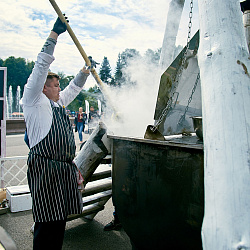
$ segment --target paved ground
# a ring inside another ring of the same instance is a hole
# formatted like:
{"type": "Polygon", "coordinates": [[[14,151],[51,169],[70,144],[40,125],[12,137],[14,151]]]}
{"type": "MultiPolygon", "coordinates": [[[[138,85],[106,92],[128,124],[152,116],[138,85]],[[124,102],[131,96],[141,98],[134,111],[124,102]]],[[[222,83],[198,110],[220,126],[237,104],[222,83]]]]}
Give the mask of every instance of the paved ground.
{"type": "MultiPolygon", "coordinates": [[[[24,156],[28,155],[29,150],[27,146],[24,141],[24,134],[16,134],[12,135],[7,135],[6,140],[6,156],[24,156]]],[[[76,145],[76,151],[79,151],[81,143],[80,145],[80,143],[78,133],[74,133],[76,145]]],[[[87,140],[89,136],[89,134],[85,134],[84,132],[83,137],[83,141],[87,140]]]]}
{"type": "MultiPolygon", "coordinates": [[[[113,207],[112,202],[110,199],[104,210],[98,213],[95,218],[91,221],[87,221],[82,219],[78,219],[68,222],[67,222],[63,248],[65,250],[83,249],[90,250],[127,250],[131,249],[130,241],[127,235],[123,229],[119,231],[113,231],[107,232],[103,230],[104,225],[105,225],[112,220],[112,215],[113,207]]],[[[19,250],[28,250],[32,249],[32,244],[33,236],[30,232],[30,229],[33,224],[33,220],[31,211],[25,211],[23,212],[13,213],[9,213],[0,215],[0,224],[9,234],[15,242],[19,250]]]]}
{"type": "MultiPolygon", "coordinates": [[[[65,250],[83,249],[90,250],[127,250],[131,249],[131,246],[129,238],[123,229],[119,231],[113,231],[107,232],[103,231],[103,227],[112,220],[113,206],[111,198],[106,205],[104,210],[98,213],[94,220],[90,221],[82,219],[78,219],[68,222],[67,222],[63,248],[65,250]]],[[[31,211],[23,211],[25,212],[11,213],[0,215],[0,224],[9,234],[15,242],[19,250],[27,250],[32,249],[32,242],[33,236],[30,232],[30,229],[33,224],[33,219],[31,211]]],[[[29,150],[23,141],[23,135],[9,135],[7,138],[6,146],[7,144],[7,156],[18,156],[27,155],[29,150]]],[[[75,133],[77,152],[80,147],[79,139],[77,133],[75,133]]],[[[89,134],[84,134],[84,139],[88,138],[89,134]]]]}

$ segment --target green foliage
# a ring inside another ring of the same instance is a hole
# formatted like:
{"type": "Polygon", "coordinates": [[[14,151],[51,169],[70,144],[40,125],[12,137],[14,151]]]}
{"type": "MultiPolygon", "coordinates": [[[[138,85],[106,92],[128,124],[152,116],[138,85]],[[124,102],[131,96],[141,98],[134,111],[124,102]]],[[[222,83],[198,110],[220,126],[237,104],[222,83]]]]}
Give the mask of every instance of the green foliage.
{"type": "Polygon", "coordinates": [[[84,112],[85,110],[85,101],[86,99],[89,103],[89,105],[94,107],[96,111],[98,109],[98,105],[97,100],[100,99],[101,101],[102,97],[100,93],[91,92],[94,90],[89,89],[88,91],[84,90],[82,90],[71,104],[69,104],[67,108],[72,111],[78,111],[79,109],[79,107],[83,107],[84,112]]]}
{"type": "Polygon", "coordinates": [[[112,86],[119,86],[126,80],[123,78],[122,69],[125,66],[123,65],[122,64],[121,54],[119,52],[118,57],[116,64],[115,73],[114,79],[112,79],[113,81],[111,83],[112,86]]]}
{"type": "Polygon", "coordinates": [[[129,48],[125,49],[125,51],[121,53],[121,63],[122,67],[124,67],[128,66],[129,61],[133,59],[139,58],[140,57],[140,53],[135,49],[127,49],[129,48]]]}
{"type": "Polygon", "coordinates": [[[119,53],[118,58],[116,65],[115,74],[114,80],[112,85],[115,86],[120,86],[126,82],[126,81],[129,82],[129,77],[130,76],[126,75],[126,68],[131,60],[136,59],[141,57],[139,52],[135,49],[124,49],[126,50],[121,53],[119,53]]]}
{"type": "Polygon", "coordinates": [[[134,84],[131,80],[131,75],[125,70],[132,61],[140,59],[141,57],[140,53],[135,49],[125,49],[125,51],[121,53],[121,64],[122,68],[121,73],[122,71],[121,83],[120,81],[119,85],[126,84],[134,84]]]}
{"type": "Polygon", "coordinates": [[[85,101],[86,99],[89,103],[89,105],[94,107],[96,111],[98,108],[98,104],[97,100],[99,99],[102,100],[103,98],[102,94],[99,88],[100,87],[94,86],[93,88],[89,88],[89,90],[82,90],[77,96],[74,101],[71,102],[66,108],[72,111],[78,111],[80,106],[81,107],[82,107],[85,112],[85,101]]]}
{"type": "Polygon", "coordinates": [[[21,90],[22,93],[23,91],[24,86],[26,83],[28,78],[31,73],[34,66],[34,62],[32,60],[31,62],[27,61],[23,58],[16,58],[12,56],[3,61],[1,58],[0,64],[1,62],[3,67],[7,67],[7,87],[8,89],[11,84],[13,91],[13,95],[15,96],[17,88],[17,86],[20,86],[21,90]]]}
{"type": "Polygon", "coordinates": [[[59,72],[57,73],[60,77],[60,81],[59,79],[60,85],[61,90],[65,89],[69,83],[74,77],[75,76],[70,75],[72,76],[66,76],[63,72],[59,72]]]}
{"type": "Polygon", "coordinates": [[[110,84],[112,86],[117,86],[118,85],[115,80],[115,77],[112,76],[110,84]]]}
{"type": "Polygon", "coordinates": [[[101,65],[100,72],[99,70],[100,78],[103,82],[104,82],[108,84],[111,82],[111,67],[107,58],[108,57],[104,57],[103,61],[101,65]]]}
{"type": "MultiPolygon", "coordinates": [[[[123,52],[118,54],[114,75],[113,77],[111,73],[111,69],[108,58],[104,57],[103,61],[100,68],[100,77],[102,81],[112,86],[120,86],[126,82],[130,83],[129,77],[126,73],[126,68],[129,64],[130,61],[141,57],[140,53],[135,49],[130,49],[126,48],[123,52]]],[[[32,61],[28,61],[23,58],[15,58],[13,55],[5,60],[0,59],[0,67],[7,67],[7,87],[12,86],[13,92],[13,96],[16,96],[16,91],[18,84],[21,88],[21,95],[28,78],[31,73],[35,63],[32,61]]],[[[97,100],[100,99],[105,106],[105,101],[103,96],[98,86],[97,85],[87,90],[82,90],[71,104],[66,107],[72,111],[78,111],[79,107],[83,107],[85,111],[85,99],[89,102],[90,106],[94,106],[95,110],[99,109],[98,108],[97,100]]],[[[144,57],[147,63],[158,64],[161,49],[154,51],[149,49],[145,52],[144,57]]],[[[60,77],[60,86],[63,91],[69,83],[74,77],[73,75],[67,76],[62,72],[57,72],[60,77]]]]}
{"type": "Polygon", "coordinates": [[[72,111],[78,111],[79,109],[79,107],[83,107],[83,110],[85,110],[85,103],[86,95],[87,97],[86,91],[82,90],[73,101],[69,104],[67,108],[72,111]]]}
{"type": "Polygon", "coordinates": [[[88,93],[87,99],[89,102],[90,106],[93,106],[95,109],[96,111],[98,108],[98,104],[97,99],[102,100],[102,102],[104,102],[104,98],[102,93],[100,89],[96,84],[94,87],[89,88],[88,93]]]}
{"type": "Polygon", "coordinates": [[[157,65],[159,63],[160,57],[161,49],[159,49],[155,51],[154,51],[150,49],[148,49],[145,53],[144,57],[145,57],[147,63],[157,65]]]}
{"type": "MultiPolygon", "coordinates": [[[[96,106],[97,106],[97,100],[96,100],[89,94],[98,90],[92,89],[94,90],[90,89],[88,91],[84,90],[81,91],[77,96],[66,108],[72,111],[78,111],[79,109],[79,107],[83,107],[84,112],[85,110],[85,100],[88,100],[91,104],[89,105],[96,106]],[[93,104],[96,102],[96,105],[93,104]]],[[[60,86],[61,90],[65,89],[68,85],[73,78],[74,80],[74,76],[67,76],[62,72],[58,72],[58,74],[60,77],[60,86]]]]}
{"type": "Polygon", "coordinates": [[[101,94],[101,92],[100,88],[96,85],[94,87],[90,87],[89,90],[90,94],[91,93],[101,94]]]}

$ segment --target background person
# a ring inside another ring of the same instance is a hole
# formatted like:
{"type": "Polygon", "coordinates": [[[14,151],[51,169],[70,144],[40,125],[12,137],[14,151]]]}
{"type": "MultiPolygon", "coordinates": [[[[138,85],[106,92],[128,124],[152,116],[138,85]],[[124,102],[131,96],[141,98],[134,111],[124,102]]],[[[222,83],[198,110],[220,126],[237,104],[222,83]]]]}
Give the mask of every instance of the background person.
{"type": "Polygon", "coordinates": [[[65,111],[65,106],[72,102],[81,90],[89,74],[89,70],[83,68],[62,92],[59,85],[59,75],[47,71],[54,60],[53,54],[57,39],[60,34],[66,31],[66,24],[63,24],[58,17],[50,34],[37,58],[34,68],[25,86],[23,97],[21,101],[25,119],[30,151],[27,162],[28,167],[27,176],[32,198],[32,208],[35,224],[33,244],[33,249],[61,249],[62,247],[67,216],[71,214],[80,214],[82,211],[82,199],[78,189],[78,185],[82,180],[76,178],[81,176],[75,165],[72,161],[74,158],[76,149],[73,131],[70,122],[69,118],[65,111]]]}
{"type": "Polygon", "coordinates": [[[85,126],[85,122],[87,118],[87,117],[86,113],[83,112],[83,108],[81,106],[79,109],[79,112],[77,116],[77,129],[79,136],[80,143],[83,143],[82,134],[84,132],[85,126]]]}

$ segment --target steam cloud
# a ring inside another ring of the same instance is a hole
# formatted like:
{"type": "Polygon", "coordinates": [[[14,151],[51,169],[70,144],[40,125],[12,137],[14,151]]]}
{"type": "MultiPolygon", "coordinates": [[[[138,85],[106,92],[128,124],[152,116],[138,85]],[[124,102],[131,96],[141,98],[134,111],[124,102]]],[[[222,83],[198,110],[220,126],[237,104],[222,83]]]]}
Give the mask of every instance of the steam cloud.
{"type": "Polygon", "coordinates": [[[104,121],[109,131],[108,133],[120,136],[143,137],[146,130],[147,125],[154,124],[154,116],[156,101],[160,79],[162,72],[157,65],[149,64],[145,58],[138,58],[130,61],[124,72],[127,78],[135,84],[124,84],[123,86],[114,88],[110,87],[107,90],[112,101],[118,113],[118,115],[122,119],[115,119],[114,115],[107,115],[109,111],[105,110],[104,121]]]}

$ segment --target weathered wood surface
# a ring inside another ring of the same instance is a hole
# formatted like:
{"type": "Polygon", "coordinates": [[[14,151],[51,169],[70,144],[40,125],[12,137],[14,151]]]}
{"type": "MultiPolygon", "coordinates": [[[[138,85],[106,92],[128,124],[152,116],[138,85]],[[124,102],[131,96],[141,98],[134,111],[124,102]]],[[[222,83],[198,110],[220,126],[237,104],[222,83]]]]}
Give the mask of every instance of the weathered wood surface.
{"type": "Polygon", "coordinates": [[[112,190],[106,190],[108,191],[104,191],[87,197],[84,197],[83,201],[83,205],[85,206],[90,205],[92,204],[101,202],[110,198],[112,194],[112,190]]]}
{"type": "Polygon", "coordinates": [[[67,221],[69,221],[83,217],[98,213],[99,212],[103,210],[104,208],[103,204],[102,206],[97,204],[93,204],[88,206],[87,206],[83,208],[83,210],[81,214],[70,215],[67,217],[67,221]]]}
{"type": "Polygon", "coordinates": [[[161,52],[159,66],[165,71],[169,65],[170,65],[174,58],[173,59],[175,48],[176,38],[178,31],[184,5],[185,1],[186,0],[172,0],[169,5],[167,20],[162,47],[162,51],[161,52]]]}
{"type": "Polygon", "coordinates": [[[110,180],[105,183],[101,184],[88,188],[86,188],[84,192],[82,194],[83,198],[84,197],[96,194],[96,193],[103,192],[109,190],[113,189],[112,188],[112,181],[110,180]]]}
{"type": "Polygon", "coordinates": [[[96,173],[94,173],[89,180],[89,182],[98,180],[106,178],[111,177],[111,170],[107,170],[102,172],[96,173]]]}
{"type": "Polygon", "coordinates": [[[250,51],[250,5],[249,0],[246,0],[240,3],[242,4],[241,8],[242,6],[243,16],[243,21],[245,32],[246,39],[247,41],[249,53],[250,51]]]}
{"type": "Polygon", "coordinates": [[[239,0],[233,0],[223,1],[219,0],[199,0],[200,37],[199,58],[199,64],[201,76],[204,150],[205,161],[204,165],[205,177],[205,214],[202,231],[203,249],[250,249],[250,126],[250,67],[249,54],[245,37],[239,0]]]}
{"type": "Polygon", "coordinates": [[[104,157],[108,154],[108,150],[104,144],[102,140],[103,137],[106,132],[106,127],[104,123],[100,122],[96,128],[90,136],[84,145],[75,158],[74,161],[76,165],[80,171],[84,179],[84,187],[94,172],[101,162],[104,157]]]}

